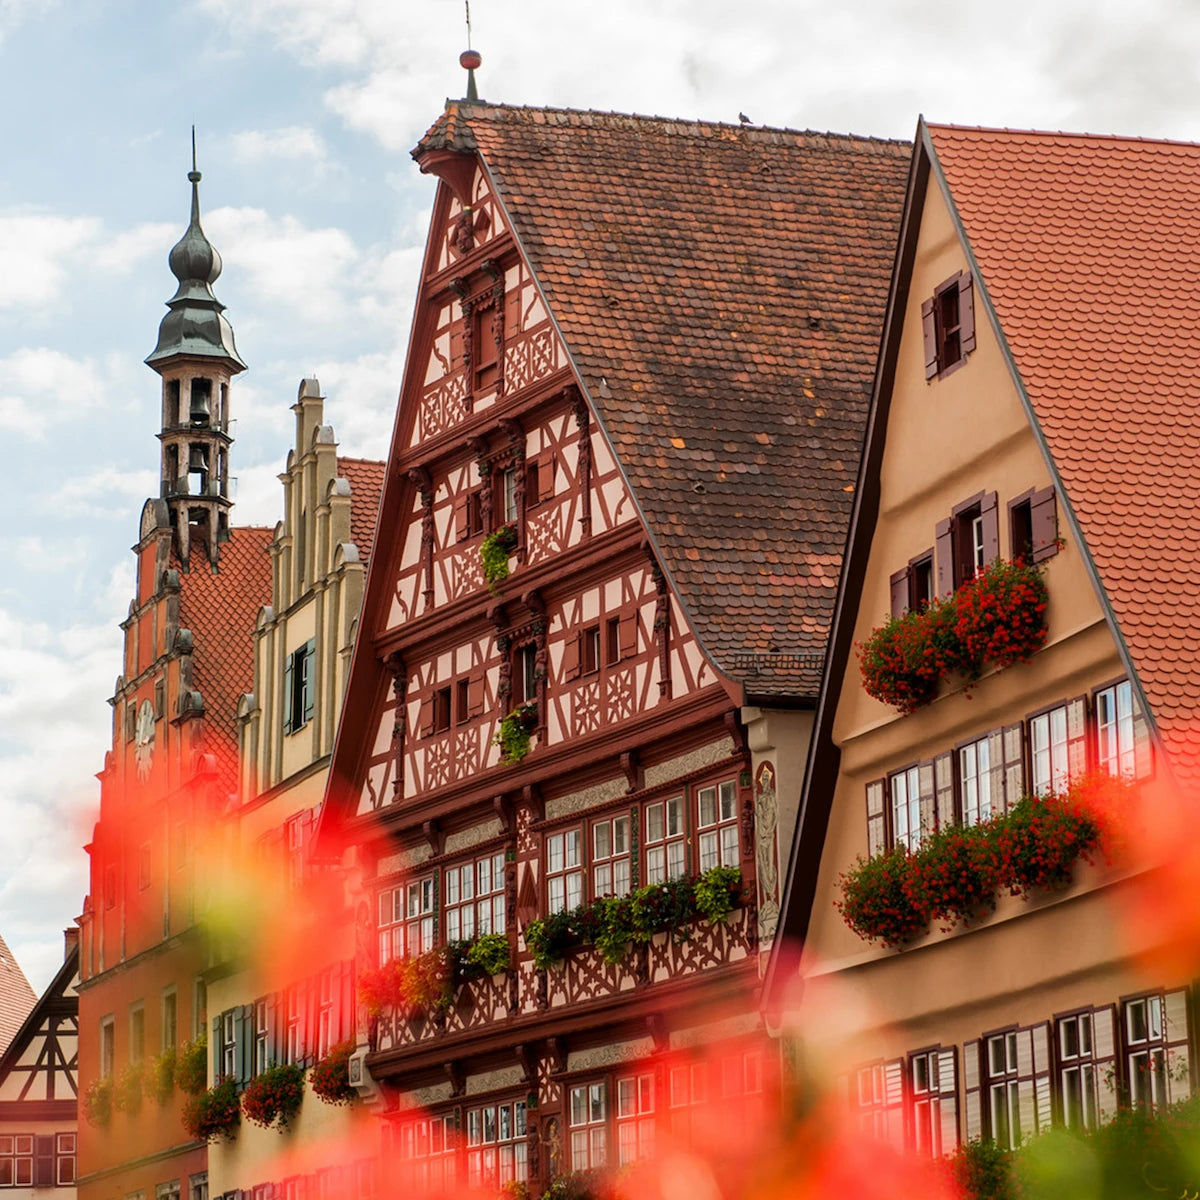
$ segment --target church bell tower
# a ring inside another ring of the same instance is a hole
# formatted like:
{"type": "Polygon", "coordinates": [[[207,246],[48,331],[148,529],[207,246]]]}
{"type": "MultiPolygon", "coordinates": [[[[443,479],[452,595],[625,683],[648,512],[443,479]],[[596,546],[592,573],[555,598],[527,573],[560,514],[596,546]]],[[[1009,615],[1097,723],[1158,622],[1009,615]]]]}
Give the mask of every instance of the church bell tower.
{"type": "Polygon", "coordinates": [[[190,224],[180,241],[170,250],[169,265],[179,284],[160,325],[157,345],[145,362],[162,377],[161,466],[161,495],[170,510],[176,552],[186,571],[193,556],[205,555],[213,568],[217,568],[221,544],[228,538],[230,499],[229,492],[229,396],[231,379],[246,368],[235,347],[233,331],[211,289],[222,270],[221,258],[201,229],[198,186],[202,176],[194,167],[188,176],[192,189],[190,224]]]}

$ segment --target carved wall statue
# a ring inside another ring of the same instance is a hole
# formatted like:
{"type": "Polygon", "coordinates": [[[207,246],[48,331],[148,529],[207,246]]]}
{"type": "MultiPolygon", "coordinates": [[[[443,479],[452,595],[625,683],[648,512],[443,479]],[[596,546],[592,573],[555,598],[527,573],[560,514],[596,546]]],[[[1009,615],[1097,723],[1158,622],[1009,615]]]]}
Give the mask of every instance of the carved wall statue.
{"type": "Polygon", "coordinates": [[[775,933],[780,915],[777,823],[778,813],[774,768],[770,761],[765,761],[758,767],[755,780],[755,802],[756,850],[759,896],[759,936],[761,944],[769,944],[775,933]]]}

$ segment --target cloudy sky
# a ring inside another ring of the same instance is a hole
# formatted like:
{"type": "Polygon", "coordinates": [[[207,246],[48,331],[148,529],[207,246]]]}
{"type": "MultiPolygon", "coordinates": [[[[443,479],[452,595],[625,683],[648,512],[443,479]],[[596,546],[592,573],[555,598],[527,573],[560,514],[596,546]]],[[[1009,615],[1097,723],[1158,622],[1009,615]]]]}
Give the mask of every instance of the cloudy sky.
{"type": "MultiPolygon", "coordinates": [[[[190,124],[197,126],[205,228],[226,262],[217,287],[250,370],[234,384],[236,521],[273,524],[281,502],[276,476],[291,441],[291,404],[300,377],[317,373],[344,453],[382,457],[386,449],[433,185],[415,170],[407,151],[465,81],[456,59],[466,40],[460,0],[0,0],[0,102],[5,115],[0,176],[0,467],[5,515],[0,533],[0,931],[40,991],[61,959],[60,931],[80,913],[99,771],[110,736],[109,696],[120,666],[119,621],[128,609],[138,512],[157,482],[158,378],[143,365],[173,286],[165,256],[187,223],[190,124]]],[[[481,93],[487,100],[736,121],[740,111],[759,123],[909,138],[921,111],[934,120],[1200,139],[1200,8],[1175,0],[1089,1],[866,0],[834,7],[825,0],[606,0],[601,5],[544,0],[475,0],[472,14],[481,93]]]]}

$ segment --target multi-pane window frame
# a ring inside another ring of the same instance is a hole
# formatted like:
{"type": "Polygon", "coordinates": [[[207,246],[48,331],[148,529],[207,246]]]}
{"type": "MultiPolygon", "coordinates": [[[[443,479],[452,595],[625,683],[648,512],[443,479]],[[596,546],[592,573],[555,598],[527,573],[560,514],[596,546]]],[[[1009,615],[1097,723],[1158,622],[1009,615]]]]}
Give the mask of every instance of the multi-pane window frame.
{"type": "Polygon", "coordinates": [[[451,1188],[459,1181],[460,1135],[457,1109],[408,1116],[390,1124],[391,1155],[399,1164],[406,1181],[422,1195],[426,1190],[436,1194],[442,1187],[451,1188]]]}
{"type": "Polygon", "coordinates": [[[660,884],[687,877],[689,869],[688,791],[685,787],[644,800],[640,807],[641,854],[644,882],[648,885],[660,884]]]}
{"type": "Polygon", "coordinates": [[[115,1065],[115,1018],[111,1013],[101,1018],[99,1025],[99,1072],[101,1078],[113,1078],[115,1065]]]}
{"type": "Polygon", "coordinates": [[[1090,1008],[1056,1014],[1054,1021],[1055,1084],[1056,1118],[1059,1124],[1068,1130],[1079,1133],[1094,1129],[1100,1122],[1102,1092],[1104,1088],[1112,1089],[1115,1064],[1112,1054],[1112,1009],[1102,1014],[1090,1008]]]}
{"type": "Polygon", "coordinates": [[[384,883],[377,892],[376,908],[378,937],[378,963],[382,965],[394,959],[416,956],[434,948],[437,938],[438,881],[436,872],[429,872],[415,879],[406,878],[384,883]]]}
{"type": "Polygon", "coordinates": [[[485,714],[485,670],[481,667],[475,667],[470,670],[457,674],[446,682],[437,682],[430,685],[419,701],[416,728],[417,736],[422,739],[440,736],[485,714]]]}
{"type": "Polygon", "coordinates": [[[545,884],[545,912],[549,914],[571,910],[583,903],[587,868],[585,846],[584,825],[576,823],[566,828],[557,829],[546,833],[544,844],[545,884]]]}
{"type": "Polygon", "coordinates": [[[1189,1034],[1188,994],[1185,988],[1165,991],[1150,991],[1122,997],[1118,1005],[1121,1059],[1120,1072],[1122,1092],[1129,1106],[1146,1110],[1162,1108],[1191,1094],[1191,1040],[1189,1034]]]}
{"type": "Polygon", "coordinates": [[[257,1075],[263,1073],[273,1065],[274,1015],[272,1011],[272,1005],[266,996],[256,1000],[253,1005],[253,1034],[254,1038],[253,1057],[253,1073],[257,1075]]]}
{"type": "Polygon", "coordinates": [[[609,1160],[609,1123],[608,1078],[589,1077],[564,1083],[565,1113],[567,1128],[566,1151],[569,1170],[573,1172],[605,1167],[609,1160]]]}
{"type": "Polygon", "coordinates": [[[178,1002],[177,989],[174,984],[163,989],[160,996],[160,1051],[174,1051],[178,1040],[178,1002]]]}
{"type": "Polygon", "coordinates": [[[909,763],[887,775],[887,822],[889,847],[904,846],[911,852],[918,849],[924,836],[932,832],[933,772],[931,763],[909,763]],[[924,777],[928,768],[928,780],[924,777]]]}
{"type": "Polygon", "coordinates": [[[985,735],[960,743],[955,749],[955,763],[959,787],[959,823],[965,827],[973,826],[987,821],[994,814],[991,794],[990,737],[985,735]]]}
{"type": "Polygon", "coordinates": [[[146,1047],[145,1034],[146,1026],[144,1001],[138,1000],[129,1007],[129,1043],[128,1056],[131,1064],[138,1063],[144,1060],[146,1047]]]}
{"type": "Polygon", "coordinates": [[[478,846],[470,859],[458,859],[441,867],[442,887],[442,925],[447,943],[468,940],[484,934],[505,934],[507,929],[506,876],[506,853],[503,846],[496,846],[481,855],[478,846]]]}
{"type": "Polygon", "coordinates": [[[1089,718],[1087,696],[1080,696],[1067,700],[1061,700],[1028,714],[1025,720],[1028,764],[1028,789],[1031,794],[1044,796],[1050,792],[1061,793],[1073,782],[1083,777],[1089,766],[1089,718]]]}
{"type": "Polygon", "coordinates": [[[629,809],[616,812],[607,812],[588,821],[588,848],[590,852],[589,875],[592,899],[628,896],[632,890],[634,877],[632,820],[629,809]]]}
{"type": "Polygon", "coordinates": [[[713,867],[720,866],[737,868],[741,861],[738,776],[734,775],[714,782],[695,785],[691,788],[695,801],[697,871],[701,873],[713,867]]]}
{"type": "Polygon", "coordinates": [[[33,1133],[0,1134],[0,1188],[17,1187],[32,1187],[34,1180],[34,1164],[35,1142],[33,1133]]]}
{"type": "Polygon", "coordinates": [[[473,1103],[463,1111],[461,1140],[464,1147],[467,1185],[471,1188],[490,1187],[506,1188],[510,1183],[524,1183],[528,1178],[528,1134],[526,1100],[522,1097],[506,1097],[473,1103]]]}
{"type": "Polygon", "coordinates": [[[657,1117],[655,1072],[650,1066],[617,1074],[613,1080],[613,1119],[615,1134],[616,1166],[621,1167],[652,1157],[655,1148],[657,1117]]]}
{"type": "Polygon", "coordinates": [[[56,1186],[75,1186],[77,1171],[77,1133],[64,1131],[54,1134],[55,1166],[55,1178],[56,1186]]]}
{"type": "Polygon", "coordinates": [[[985,1136],[1003,1147],[1013,1148],[1018,1141],[1049,1128],[1053,1120],[1053,1061],[1050,1023],[1042,1022],[1031,1026],[1010,1026],[985,1032],[979,1039],[964,1043],[962,1050],[965,1142],[985,1136]]]}
{"type": "Polygon", "coordinates": [[[954,1152],[959,1145],[958,1121],[957,1048],[935,1045],[911,1052],[905,1063],[905,1093],[908,1122],[907,1145],[916,1154],[937,1159],[954,1152]]]}
{"type": "Polygon", "coordinates": [[[209,1200],[208,1181],[207,1171],[189,1177],[188,1195],[190,1200],[209,1200]]]}
{"type": "Polygon", "coordinates": [[[1096,687],[1091,696],[1092,731],[1095,767],[1114,777],[1136,782],[1152,778],[1155,772],[1154,753],[1148,726],[1138,693],[1130,679],[1124,676],[1096,687]]]}

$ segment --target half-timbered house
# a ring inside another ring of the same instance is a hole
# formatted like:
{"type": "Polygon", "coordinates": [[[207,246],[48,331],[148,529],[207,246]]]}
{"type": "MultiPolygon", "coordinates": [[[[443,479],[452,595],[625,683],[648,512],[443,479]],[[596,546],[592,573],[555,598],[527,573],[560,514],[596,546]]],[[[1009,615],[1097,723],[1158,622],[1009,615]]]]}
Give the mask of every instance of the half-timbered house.
{"type": "MultiPolygon", "coordinates": [[[[1052,1125],[1088,1130],[1124,1104],[1151,1109],[1190,1093],[1196,1073],[1195,945],[1160,948],[1187,923],[1171,915],[1195,904],[1186,873],[1160,893],[1156,919],[1137,921],[1137,897],[1169,867],[1137,837],[1109,864],[1097,844],[1086,797],[1120,789],[1096,781],[1119,776],[1135,785],[1107,816],[1121,827],[1139,791],[1166,802],[1170,783],[1195,787],[1197,436],[1200,236],[1195,216],[1200,147],[1140,139],[928,126],[921,122],[855,507],[787,891],[783,929],[805,945],[795,1026],[820,1040],[832,1004],[863,1019],[842,1065],[854,1119],[863,1131],[936,1156],[980,1135],[1006,1146],[1052,1125]],[[981,826],[1004,851],[990,876],[960,852],[981,826]],[[919,665],[925,647],[944,658],[939,678],[919,665]],[[1044,814],[1063,811],[1056,840],[1044,814]]],[[[773,970],[773,1004],[795,994],[783,959],[773,970]]],[[[1175,830],[1176,846],[1194,846],[1194,826],[1175,830]]]]}
{"type": "Polygon", "coordinates": [[[908,146],[872,139],[596,113],[451,102],[413,154],[438,183],[363,611],[319,840],[335,850],[349,840],[362,867],[358,905],[360,971],[500,937],[503,963],[437,995],[377,997],[351,1075],[380,1101],[394,1155],[417,1180],[535,1181],[644,1156],[656,1139],[717,1108],[729,1130],[757,1120],[773,1084],[772,1053],[754,1005],[761,951],[772,940],[779,909],[779,852],[788,845],[834,596],[908,162],[908,146]],[[593,944],[547,950],[544,936],[596,901],[698,879],[719,867],[736,872],[734,911],[712,924],[685,910],[604,955],[593,944]]]}
{"type": "Polygon", "coordinates": [[[66,932],[64,961],[42,996],[38,998],[0,1056],[0,1187],[15,1200],[29,1200],[53,1187],[58,1198],[75,1196],[77,1149],[78,977],[78,931],[73,928],[66,932]]]}
{"type": "Polygon", "coordinates": [[[232,378],[245,368],[212,287],[222,262],[200,227],[198,172],[193,171],[191,224],[168,258],[178,284],[148,363],[161,378],[160,495],[144,503],[136,546],[136,590],[124,628],[124,663],[112,697],[112,745],[100,774],[100,813],[89,845],[90,885],[80,922],[80,1096],[79,1193],[100,1200],[117,1195],[170,1200],[207,1200],[206,1145],[180,1127],[181,1095],[170,1087],[170,1065],[182,1044],[206,1033],[208,949],[199,927],[209,890],[204,853],[238,783],[237,720],[238,699],[252,686],[252,632],[259,609],[270,599],[270,529],[230,526],[229,461],[232,378]]]}

